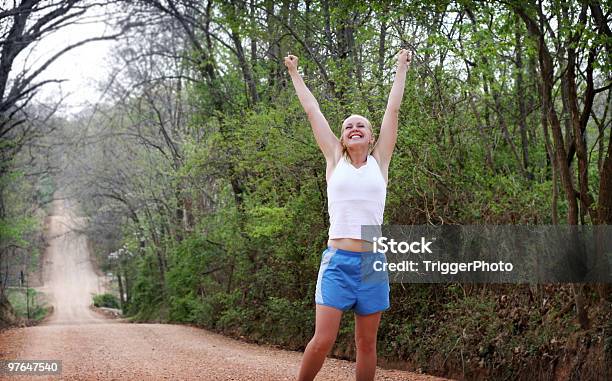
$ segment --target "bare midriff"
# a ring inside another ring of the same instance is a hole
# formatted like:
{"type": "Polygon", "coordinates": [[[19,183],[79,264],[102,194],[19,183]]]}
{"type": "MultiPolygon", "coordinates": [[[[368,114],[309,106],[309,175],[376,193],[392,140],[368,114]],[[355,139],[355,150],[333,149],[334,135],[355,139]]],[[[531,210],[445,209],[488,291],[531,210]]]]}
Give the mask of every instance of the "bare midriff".
{"type": "Polygon", "coordinates": [[[343,250],[358,252],[371,252],[373,247],[372,248],[372,243],[364,240],[349,238],[337,238],[333,239],[328,239],[328,246],[343,250]]]}

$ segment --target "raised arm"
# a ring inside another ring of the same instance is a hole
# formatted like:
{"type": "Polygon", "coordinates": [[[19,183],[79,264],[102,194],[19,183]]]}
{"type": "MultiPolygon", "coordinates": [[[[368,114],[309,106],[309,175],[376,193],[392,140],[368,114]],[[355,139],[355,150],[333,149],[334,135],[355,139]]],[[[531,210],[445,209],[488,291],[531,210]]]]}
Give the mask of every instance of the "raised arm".
{"type": "Polygon", "coordinates": [[[320,109],[317,101],[305,84],[297,69],[298,65],[298,57],[289,54],[283,61],[287,67],[300,102],[306,112],[316,140],[328,163],[335,163],[341,152],[342,148],[339,139],[335,136],[320,109]]]}
{"type": "Polygon", "coordinates": [[[398,121],[399,111],[403,96],[405,84],[406,73],[409,67],[411,60],[411,55],[408,50],[402,49],[399,53],[395,78],[389,96],[386,109],[381,126],[379,137],[372,153],[377,159],[383,168],[388,169],[391,158],[397,139],[398,121]]]}

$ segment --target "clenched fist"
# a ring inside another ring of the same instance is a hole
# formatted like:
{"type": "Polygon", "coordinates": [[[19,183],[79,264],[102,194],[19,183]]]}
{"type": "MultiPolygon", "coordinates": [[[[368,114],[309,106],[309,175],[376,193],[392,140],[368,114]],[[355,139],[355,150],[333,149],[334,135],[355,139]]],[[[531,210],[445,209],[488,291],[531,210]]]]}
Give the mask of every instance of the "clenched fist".
{"type": "Polygon", "coordinates": [[[410,65],[412,57],[412,53],[409,50],[405,49],[401,49],[398,55],[398,62],[397,64],[398,68],[408,68],[410,65]]]}
{"type": "Polygon", "coordinates": [[[286,67],[287,67],[289,71],[296,70],[297,70],[298,64],[298,57],[290,54],[284,58],[284,63],[286,67]]]}

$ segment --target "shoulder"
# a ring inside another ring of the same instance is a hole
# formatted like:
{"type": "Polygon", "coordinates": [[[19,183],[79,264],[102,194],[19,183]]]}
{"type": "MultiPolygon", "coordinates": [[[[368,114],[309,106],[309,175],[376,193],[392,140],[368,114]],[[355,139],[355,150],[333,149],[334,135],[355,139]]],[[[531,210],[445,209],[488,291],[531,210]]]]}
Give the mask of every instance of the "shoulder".
{"type": "Polygon", "coordinates": [[[334,157],[327,159],[326,160],[326,179],[328,182],[331,178],[331,177],[335,171],[342,163],[345,160],[343,155],[341,153],[338,155],[334,155],[334,157]]]}
{"type": "Polygon", "coordinates": [[[382,168],[384,165],[385,164],[383,159],[381,157],[380,153],[376,150],[375,150],[368,156],[372,158],[373,158],[377,165],[382,168]]]}
{"type": "Polygon", "coordinates": [[[389,164],[388,162],[384,162],[376,152],[374,152],[368,156],[373,159],[379,169],[382,176],[386,184],[387,182],[388,184],[388,172],[389,164]]]}

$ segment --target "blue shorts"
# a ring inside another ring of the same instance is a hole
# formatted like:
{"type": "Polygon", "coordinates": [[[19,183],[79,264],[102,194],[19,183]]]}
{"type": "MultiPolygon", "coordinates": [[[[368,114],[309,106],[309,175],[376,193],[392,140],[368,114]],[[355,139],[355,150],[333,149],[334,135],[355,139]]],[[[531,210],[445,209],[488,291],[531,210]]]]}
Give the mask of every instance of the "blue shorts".
{"type": "Polygon", "coordinates": [[[315,303],[336,308],[345,311],[353,309],[356,314],[365,315],[390,309],[389,296],[390,291],[388,273],[383,270],[382,263],[386,263],[385,253],[355,252],[329,247],[323,252],[317,281],[315,295],[315,303]]]}

